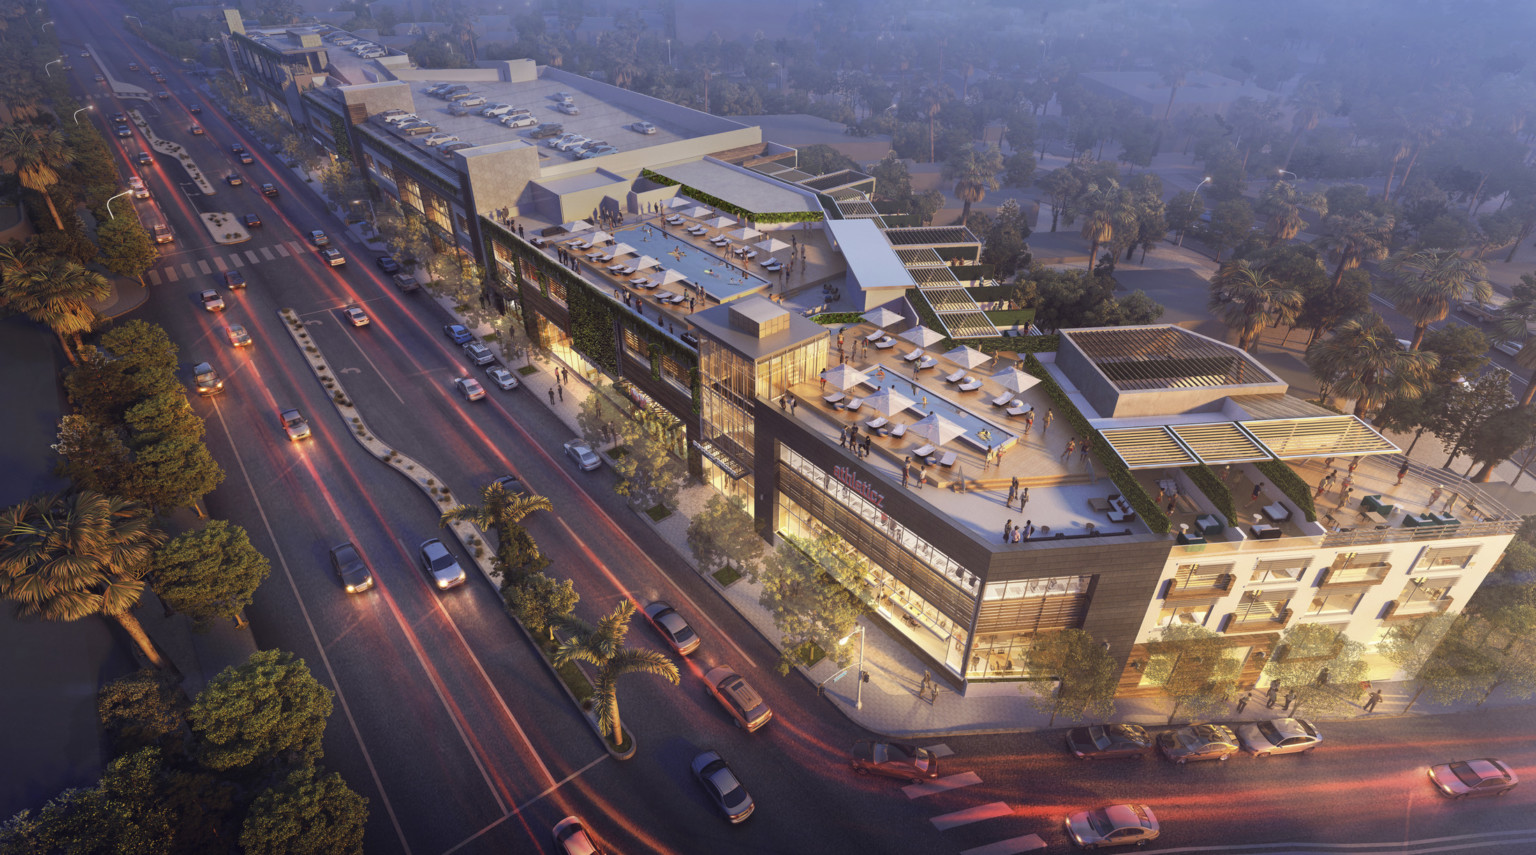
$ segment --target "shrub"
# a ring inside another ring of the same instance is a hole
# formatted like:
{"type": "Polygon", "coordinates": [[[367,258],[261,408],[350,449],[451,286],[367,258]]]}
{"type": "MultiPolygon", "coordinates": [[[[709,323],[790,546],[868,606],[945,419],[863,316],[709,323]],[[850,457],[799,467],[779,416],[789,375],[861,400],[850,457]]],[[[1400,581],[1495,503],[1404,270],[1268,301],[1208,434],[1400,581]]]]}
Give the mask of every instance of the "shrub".
{"type": "Polygon", "coordinates": [[[1317,517],[1311,489],[1286,463],[1276,460],[1255,463],[1256,468],[1291,501],[1302,511],[1308,521],[1316,522],[1317,517]]]}
{"type": "Polygon", "coordinates": [[[1185,467],[1184,471],[1212,503],[1223,518],[1223,526],[1235,525],[1237,518],[1234,500],[1229,489],[1208,465],[1202,463],[1195,466],[1185,467]]]}

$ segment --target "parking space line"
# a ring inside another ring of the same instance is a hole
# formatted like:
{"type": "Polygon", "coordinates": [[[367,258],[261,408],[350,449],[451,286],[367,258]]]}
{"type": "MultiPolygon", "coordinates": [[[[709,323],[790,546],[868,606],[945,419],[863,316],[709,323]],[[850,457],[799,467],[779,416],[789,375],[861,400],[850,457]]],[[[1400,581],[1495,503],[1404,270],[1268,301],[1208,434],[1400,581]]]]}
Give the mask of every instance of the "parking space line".
{"type": "Polygon", "coordinates": [[[937,830],[944,831],[960,826],[995,818],[999,818],[1013,815],[1014,811],[1008,804],[1001,802],[993,802],[934,817],[930,820],[937,830]]]}
{"type": "Polygon", "coordinates": [[[960,855],[1012,855],[1044,849],[1047,845],[1043,839],[1035,834],[1029,834],[961,851],[960,855]]]}
{"type": "Polygon", "coordinates": [[[970,771],[943,777],[928,782],[904,786],[902,789],[909,799],[915,799],[963,787],[981,783],[979,776],[974,772],[970,771]]]}

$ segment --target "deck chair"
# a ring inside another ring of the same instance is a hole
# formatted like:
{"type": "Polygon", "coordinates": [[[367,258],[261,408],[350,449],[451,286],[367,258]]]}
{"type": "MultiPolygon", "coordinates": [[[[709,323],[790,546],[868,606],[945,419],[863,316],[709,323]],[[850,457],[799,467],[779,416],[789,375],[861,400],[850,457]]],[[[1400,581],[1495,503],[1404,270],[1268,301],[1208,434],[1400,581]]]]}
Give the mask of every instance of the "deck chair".
{"type": "Polygon", "coordinates": [[[936,358],[926,355],[918,366],[919,371],[935,367],[937,364],[936,358]]]}
{"type": "Polygon", "coordinates": [[[889,349],[895,346],[896,341],[893,337],[887,336],[885,338],[875,343],[876,349],[889,349]]]}
{"type": "Polygon", "coordinates": [[[843,400],[847,396],[842,392],[834,392],[830,394],[823,396],[824,401],[830,404],[834,404],[843,400]]]}
{"type": "Polygon", "coordinates": [[[1011,399],[1011,393],[1005,393],[995,398],[990,401],[991,405],[995,407],[1001,407],[1010,403],[1011,399]]]}
{"type": "Polygon", "coordinates": [[[887,418],[882,416],[872,419],[865,423],[865,428],[872,432],[876,431],[890,423],[887,418]]]}
{"type": "Polygon", "coordinates": [[[965,379],[966,373],[964,369],[960,369],[949,375],[944,378],[945,382],[952,383],[957,383],[965,379]]]}
{"type": "Polygon", "coordinates": [[[1020,401],[1015,399],[1009,407],[1006,412],[1008,416],[1022,416],[1028,412],[1029,408],[1020,401]]]}
{"type": "Polygon", "coordinates": [[[937,449],[931,444],[926,444],[912,451],[913,457],[925,458],[933,454],[937,449]]]}
{"type": "Polygon", "coordinates": [[[845,409],[849,411],[856,411],[861,408],[864,401],[864,398],[851,398],[845,406],[845,409]]]}
{"type": "Polygon", "coordinates": [[[906,432],[908,426],[904,423],[898,423],[891,431],[890,436],[893,438],[901,438],[906,432]]]}
{"type": "Polygon", "coordinates": [[[957,461],[957,452],[953,451],[946,451],[938,461],[938,465],[947,468],[952,466],[957,461]]]}
{"type": "Polygon", "coordinates": [[[878,329],[866,337],[866,341],[873,343],[883,338],[888,334],[882,329],[878,329]]]}
{"type": "Polygon", "coordinates": [[[971,377],[957,387],[959,391],[966,392],[977,390],[981,387],[982,381],[977,378],[971,377]]]}
{"type": "Polygon", "coordinates": [[[915,349],[902,357],[903,360],[909,362],[915,362],[921,359],[923,355],[923,350],[919,348],[920,349],[915,349]]]}

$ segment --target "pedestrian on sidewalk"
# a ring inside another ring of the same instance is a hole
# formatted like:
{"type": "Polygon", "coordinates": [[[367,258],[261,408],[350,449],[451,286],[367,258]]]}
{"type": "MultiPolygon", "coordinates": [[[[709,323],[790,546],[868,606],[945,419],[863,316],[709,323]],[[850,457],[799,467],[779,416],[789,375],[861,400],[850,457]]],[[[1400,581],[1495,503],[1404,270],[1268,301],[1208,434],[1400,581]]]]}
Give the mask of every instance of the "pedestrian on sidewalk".
{"type": "Polygon", "coordinates": [[[901,486],[904,488],[908,487],[910,476],[910,466],[904,464],[902,474],[902,481],[901,486]]]}
{"type": "Polygon", "coordinates": [[[1401,485],[1410,469],[1409,463],[1405,459],[1405,461],[1397,472],[1396,485],[1401,485]]]}
{"type": "Polygon", "coordinates": [[[556,389],[560,401],[563,402],[563,386],[557,386],[556,389]]]}
{"type": "Polygon", "coordinates": [[[1266,699],[1266,708],[1273,709],[1278,699],[1278,695],[1281,684],[1277,681],[1273,681],[1269,684],[1266,699]]]}
{"type": "Polygon", "coordinates": [[[1314,494],[1314,501],[1321,498],[1326,491],[1327,487],[1325,483],[1320,483],[1317,488],[1314,494]]]}
{"type": "Polygon", "coordinates": [[[1282,712],[1289,712],[1295,700],[1296,694],[1294,690],[1288,690],[1282,708],[1282,712]]]}
{"type": "Polygon", "coordinates": [[[1377,689],[1372,692],[1368,697],[1368,699],[1363,708],[1365,713],[1371,713],[1378,704],[1382,700],[1383,694],[1381,690],[1377,689]]]}
{"type": "Polygon", "coordinates": [[[1029,500],[1029,487],[1023,487],[1019,497],[1019,510],[1023,511],[1025,506],[1029,500]]]}
{"type": "Polygon", "coordinates": [[[1010,541],[1013,527],[1012,520],[1010,519],[1004,523],[1003,536],[1002,542],[1007,543],[1010,541]]]}
{"type": "Polygon", "coordinates": [[[1011,481],[1011,485],[1005,505],[1010,503],[1017,496],[1019,489],[1019,480],[1017,476],[1014,476],[1011,481]]]}
{"type": "Polygon", "coordinates": [[[1054,418],[1053,410],[1048,407],[1042,426],[1042,438],[1046,435],[1054,418]]]}
{"type": "Polygon", "coordinates": [[[1071,455],[1075,451],[1076,442],[1075,438],[1070,439],[1059,459],[1063,463],[1067,462],[1071,455]]]}
{"type": "Polygon", "coordinates": [[[790,411],[791,415],[795,415],[798,402],[798,399],[794,398],[790,398],[790,411]]]}
{"type": "Polygon", "coordinates": [[[1237,701],[1236,708],[1236,712],[1241,715],[1244,712],[1245,708],[1249,701],[1251,693],[1246,693],[1237,701]]]}
{"type": "Polygon", "coordinates": [[[920,465],[918,469],[918,474],[917,487],[920,491],[923,487],[926,478],[926,467],[920,465]]]}

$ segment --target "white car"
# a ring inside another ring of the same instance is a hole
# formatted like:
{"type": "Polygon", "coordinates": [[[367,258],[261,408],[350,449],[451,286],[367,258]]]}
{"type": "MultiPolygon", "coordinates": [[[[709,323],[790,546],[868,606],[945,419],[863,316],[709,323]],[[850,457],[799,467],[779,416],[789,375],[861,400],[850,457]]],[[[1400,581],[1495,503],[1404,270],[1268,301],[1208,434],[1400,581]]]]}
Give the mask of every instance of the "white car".
{"type": "Polygon", "coordinates": [[[583,145],[590,141],[586,137],[576,136],[578,137],[561,142],[554,147],[558,150],[567,152],[578,149],[583,145]]]}
{"type": "Polygon", "coordinates": [[[491,366],[486,369],[486,373],[490,380],[503,390],[509,391],[517,388],[519,383],[514,374],[502,366],[491,366]]]}
{"type": "Polygon", "coordinates": [[[651,135],[657,133],[657,128],[651,123],[647,121],[638,121],[633,123],[629,127],[634,131],[642,134],[651,135]]]}
{"type": "Polygon", "coordinates": [[[485,365],[495,361],[495,357],[492,351],[485,345],[479,342],[472,341],[463,345],[462,348],[468,358],[476,365],[485,365]]]}
{"type": "Polygon", "coordinates": [[[491,117],[498,117],[511,112],[514,108],[510,105],[503,103],[495,103],[485,107],[480,112],[481,116],[491,117]]]}
{"type": "Polygon", "coordinates": [[[343,312],[353,327],[362,327],[370,324],[370,319],[360,307],[354,306],[344,308],[343,312]]]}
{"type": "Polygon", "coordinates": [[[546,146],[550,148],[557,148],[561,145],[574,140],[585,142],[586,138],[572,132],[569,132],[550,139],[546,141],[546,146]]]}
{"type": "Polygon", "coordinates": [[[1066,830],[1073,842],[1083,849],[1127,845],[1143,846],[1160,835],[1160,826],[1151,809],[1147,805],[1133,804],[1107,806],[1096,810],[1082,811],[1070,815],[1065,821],[1066,830]]]}
{"type": "Polygon", "coordinates": [[[510,128],[516,128],[531,127],[538,124],[537,120],[532,116],[527,114],[515,114],[503,116],[500,120],[501,124],[510,128]]]}
{"type": "Polygon", "coordinates": [[[442,133],[435,133],[426,137],[423,141],[426,146],[434,147],[446,143],[459,141],[458,137],[450,134],[442,133]]]}
{"type": "Polygon", "coordinates": [[[454,379],[454,385],[468,401],[475,401],[483,399],[485,395],[484,389],[478,381],[472,378],[466,377],[460,377],[454,379]]]}
{"type": "Polygon", "coordinates": [[[598,469],[601,465],[601,461],[586,442],[578,439],[565,442],[563,447],[566,454],[584,471],[590,471],[598,469]]]}
{"type": "Polygon", "coordinates": [[[214,289],[200,291],[199,297],[204,308],[211,312],[215,312],[224,311],[226,307],[223,299],[214,289]]]}
{"type": "Polygon", "coordinates": [[[1510,356],[1517,356],[1523,347],[1521,342],[1506,340],[1500,340],[1494,343],[1494,348],[1500,352],[1510,356]]]}
{"type": "Polygon", "coordinates": [[[384,121],[388,124],[399,126],[411,122],[419,121],[417,114],[409,113],[410,114],[399,115],[385,118],[384,121]]]}
{"type": "Polygon", "coordinates": [[[558,104],[556,109],[565,114],[570,115],[579,115],[579,109],[575,104],[567,102],[565,103],[558,104]]]}
{"type": "Polygon", "coordinates": [[[129,178],[128,184],[134,198],[143,199],[151,197],[148,189],[141,178],[135,176],[129,178]]]}
{"type": "Polygon", "coordinates": [[[1303,753],[1313,750],[1324,740],[1314,726],[1306,720],[1293,718],[1283,718],[1240,725],[1237,729],[1240,745],[1247,751],[1257,757],[1267,757],[1274,754],[1303,753]]]}

